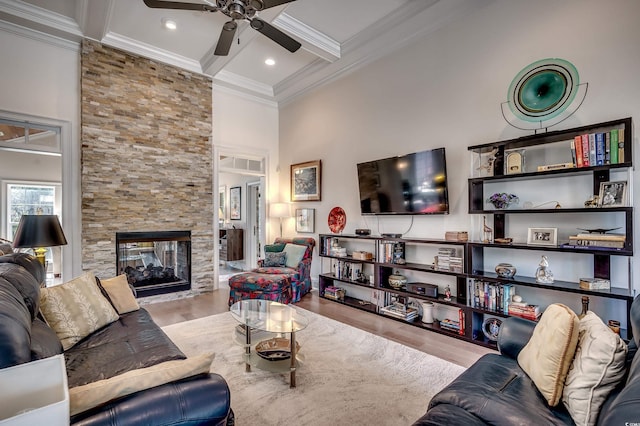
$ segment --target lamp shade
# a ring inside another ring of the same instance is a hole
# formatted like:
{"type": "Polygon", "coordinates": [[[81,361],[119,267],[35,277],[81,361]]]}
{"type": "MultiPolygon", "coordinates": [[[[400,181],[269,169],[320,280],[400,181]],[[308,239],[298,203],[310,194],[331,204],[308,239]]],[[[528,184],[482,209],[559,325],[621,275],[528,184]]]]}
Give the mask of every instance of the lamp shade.
{"type": "Polygon", "coordinates": [[[270,206],[270,217],[277,218],[286,218],[291,217],[290,205],[287,203],[272,203],[270,206]]]}
{"type": "Polygon", "coordinates": [[[57,215],[22,215],[14,237],[13,248],[49,247],[66,245],[67,241],[64,234],[57,215]]]}

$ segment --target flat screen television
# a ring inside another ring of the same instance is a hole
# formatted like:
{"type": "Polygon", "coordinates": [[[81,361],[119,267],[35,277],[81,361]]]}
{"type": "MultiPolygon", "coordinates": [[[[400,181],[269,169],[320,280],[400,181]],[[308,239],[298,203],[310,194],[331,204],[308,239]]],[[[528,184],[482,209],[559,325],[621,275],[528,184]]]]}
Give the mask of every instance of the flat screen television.
{"type": "Polygon", "coordinates": [[[449,214],[446,167],[445,147],[426,151],[357,164],[361,212],[365,215],[408,215],[431,214],[449,214]]]}

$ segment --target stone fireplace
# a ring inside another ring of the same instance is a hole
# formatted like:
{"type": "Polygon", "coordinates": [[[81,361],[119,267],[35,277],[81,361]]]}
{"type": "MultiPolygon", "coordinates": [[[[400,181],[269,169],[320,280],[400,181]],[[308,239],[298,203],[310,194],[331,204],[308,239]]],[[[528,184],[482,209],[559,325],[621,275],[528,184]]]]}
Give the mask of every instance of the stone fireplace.
{"type": "MultiPolygon", "coordinates": [[[[121,272],[116,266],[116,232],[170,232],[174,230],[191,230],[191,254],[190,287],[184,286],[185,291],[154,296],[154,300],[168,300],[209,291],[214,288],[213,236],[214,198],[213,184],[212,107],[212,80],[208,77],[116,49],[91,40],[83,40],[81,59],[82,251],[83,269],[92,271],[100,278],[110,278],[121,272]]],[[[158,257],[163,256],[158,248],[158,257]]]]}
{"type": "Polygon", "coordinates": [[[142,297],[188,290],[191,288],[191,231],[165,231],[163,232],[122,232],[116,233],[116,265],[117,275],[126,274],[129,284],[135,288],[138,297],[142,297]]]}

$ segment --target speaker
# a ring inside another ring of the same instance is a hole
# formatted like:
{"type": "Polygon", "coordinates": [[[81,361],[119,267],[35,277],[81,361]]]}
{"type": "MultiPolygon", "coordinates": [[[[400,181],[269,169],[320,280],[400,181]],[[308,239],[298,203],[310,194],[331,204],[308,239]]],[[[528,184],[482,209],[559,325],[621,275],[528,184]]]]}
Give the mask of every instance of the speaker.
{"type": "Polygon", "coordinates": [[[438,297],[438,286],[436,285],[425,283],[406,283],[406,290],[407,292],[426,296],[436,298],[438,297]]]}
{"type": "Polygon", "coordinates": [[[371,230],[369,229],[356,229],[355,231],[356,235],[363,236],[367,236],[371,234],[371,230]]]}

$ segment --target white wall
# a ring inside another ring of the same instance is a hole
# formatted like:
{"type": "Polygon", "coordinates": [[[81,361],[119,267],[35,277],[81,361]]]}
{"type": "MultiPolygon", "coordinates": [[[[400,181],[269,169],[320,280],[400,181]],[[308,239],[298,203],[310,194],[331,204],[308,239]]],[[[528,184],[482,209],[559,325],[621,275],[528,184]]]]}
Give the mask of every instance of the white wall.
{"type": "MultiPolygon", "coordinates": [[[[510,82],[521,69],[539,59],[556,57],[568,60],[578,68],[581,80],[589,83],[588,97],[576,114],[558,128],[568,128],[630,116],[640,121],[640,86],[638,82],[640,31],[636,21],[640,13],[640,2],[632,0],[578,0],[558,2],[553,0],[497,0],[481,10],[440,30],[413,44],[281,108],[280,115],[280,164],[287,168],[289,164],[323,159],[322,201],[300,203],[296,206],[316,208],[316,232],[329,233],[326,219],[332,206],[342,206],[347,214],[346,234],[360,227],[372,228],[372,232],[397,232],[417,237],[442,238],[445,230],[470,230],[475,239],[478,219],[468,216],[467,189],[471,157],[467,150],[468,146],[521,136],[527,134],[508,126],[500,112],[500,104],[505,101],[510,82]],[[411,228],[411,218],[363,218],[360,214],[355,163],[446,146],[451,214],[446,216],[415,217],[411,228]]],[[[572,275],[573,262],[551,254],[550,267],[560,277],[572,275]]],[[[526,259],[517,260],[523,275],[532,276],[542,253],[531,252],[526,259]]],[[[580,309],[578,295],[563,295],[546,292],[548,296],[580,309]]],[[[280,188],[288,188],[289,173],[280,173],[280,188]]],[[[609,318],[621,317],[613,307],[606,307],[609,318]]],[[[314,277],[319,273],[320,261],[316,260],[313,267],[314,277]]],[[[638,261],[634,258],[634,275],[638,277],[638,261]]],[[[634,137],[635,162],[640,158],[634,137]]],[[[593,306],[607,302],[592,300],[593,306]]],[[[590,262],[587,255],[581,262],[590,262]]],[[[636,184],[635,199],[639,196],[636,184]]]]}
{"type": "MultiPolygon", "coordinates": [[[[276,105],[247,97],[214,84],[213,95],[213,140],[215,145],[222,149],[227,149],[266,157],[266,185],[268,189],[266,196],[267,207],[272,200],[279,201],[280,194],[279,185],[281,172],[278,159],[279,137],[279,125],[278,121],[279,113],[276,105]]],[[[279,232],[278,223],[274,220],[267,222],[267,241],[272,241],[279,232]]]]}
{"type": "Polygon", "coordinates": [[[79,169],[80,159],[79,124],[80,74],[79,45],[72,43],[59,41],[52,37],[37,37],[32,33],[28,35],[8,24],[4,24],[0,30],[0,57],[2,57],[2,78],[0,78],[0,110],[33,116],[35,121],[44,120],[50,124],[50,119],[63,124],[63,149],[67,150],[62,163],[64,184],[63,189],[69,196],[64,200],[62,224],[69,244],[63,247],[64,266],[63,271],[63,278],[69,278],[80,273],[81,269],[80,254],[80,188],[79,169]]]}

